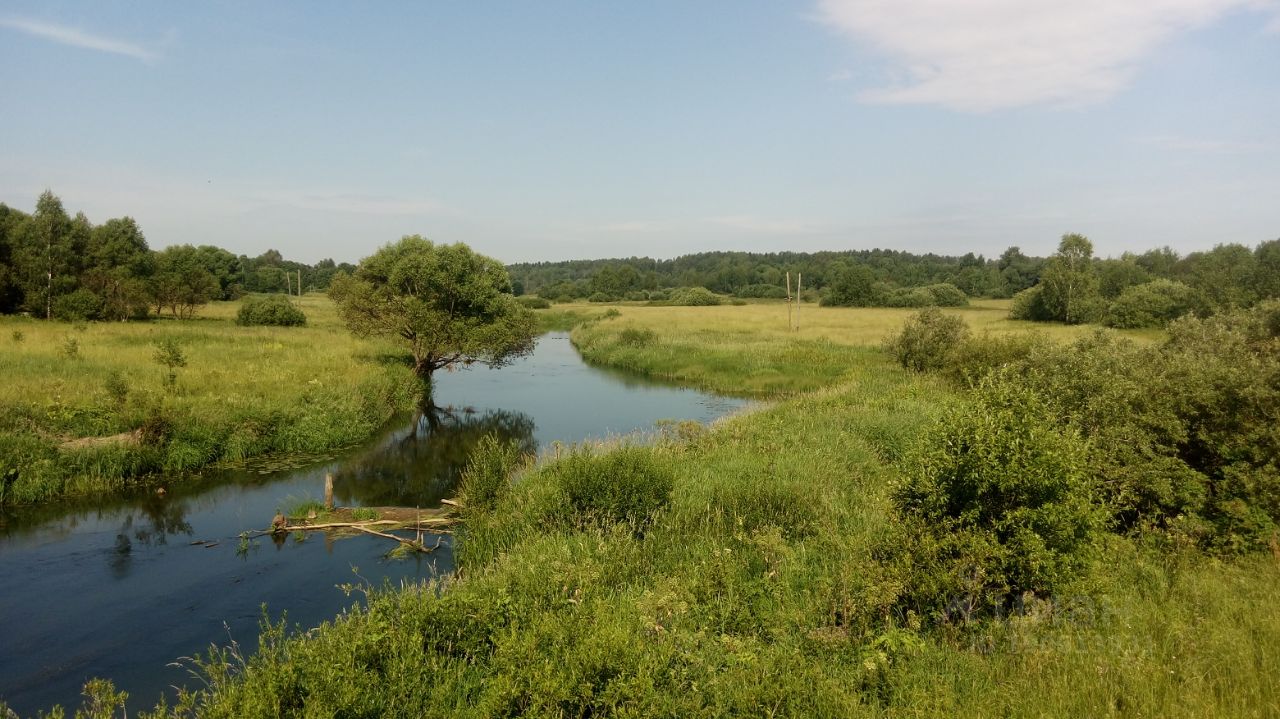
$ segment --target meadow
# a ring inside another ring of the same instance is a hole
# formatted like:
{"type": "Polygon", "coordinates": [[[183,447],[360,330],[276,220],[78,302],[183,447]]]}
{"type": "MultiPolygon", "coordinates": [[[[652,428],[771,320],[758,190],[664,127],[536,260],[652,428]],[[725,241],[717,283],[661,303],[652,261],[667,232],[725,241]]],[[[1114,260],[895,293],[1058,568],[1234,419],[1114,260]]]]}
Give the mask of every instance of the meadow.
{"type": "MultiPolygon", "coordinates": [[[[1280,550],[1209,554],[1170,535],[1093,531],[1086,564],[1055,578],[1053,592],[1009,593],[976,574],[946,575],[954,552],[978,551],[977,572],[1000,546],[957,545],[928,545],[931,529],[903,514],[904,499],[932,462],[967,445],[945,432],[1020,416],[1023,400],[972,411],[969,392],[938,374],[909,373],[876,347],[907,313],[876,310],[812,310],[807,329],[788,335],[783,306],[696,308],[620,307],[614,317],[599,307],[573,335],[583,348],[606,347],[596,359],[749,394],[792,396],[708,427],[680,426],[654,445],[564,451],[557,460],[534,464],[495,444],[475,459],[463,482],[459,573],[433,586],[362,588],[370,600],[316,630],[292,632],[284,619],[265,623],[261,651],[245,657],[234,647],[215,648],[192,666],[206,683],[154,716],[484,716],[1127,717],[1274,717],[1280,709],[1274,666],[1280,655],[1280,550]],[[957,582],[969,588],[938,604],[918,600],[957,582]],[[993,587],[1005,598],[979,611],[970,600],[993,587]],[[914,551],[935,552],[936,566],[917,562],[914,551]],[[822,347],[797,361],[785,349],[822,347]],[[777,377],[752,379],[771,367],[777,377]]],[[[1023,433],[1015,421],[1012,442],[976,435],[980,449],[1045,447],[1052,466],[1079,454],[1067,430],[1023,433]]],[[[1088,328],[1053,327],[1057,339],[1081,338],[1077,357],[1104,357],[1108,345],[1088,328]]],[[[993,332],[1018,332],[992,308],[959,311],[993,332]]],[[[92,701],[109,711],[116,698],[108,685],[98,684],[92,701]]],[[[1013,511],[1016,516],[1063,508],[1052,502],[1013,511]]],[[[1013,550],[1053,558],[1030,544],[1013,550]]]]}
{"type": "MultiPolygon", "coordinates": [[[[899,330],[916,309],[820,307],[809,303],[798,309],[798,328],[790,331],[786,302],[763,300],[747,304],[703,307],[658,307],[622,303],[613,308],[620,316],[605,322],[587,322],[574,329],[572,341],[587,361],[732,395],[770,398],[821,388],[859,376],[882,362],[880,346],[885,338],[899,330]]],[[[944,314],[962,318],[976,335],[1006,336],[1033,333],[1055,342],[1071,341],[1094,331],[1090,326],[1009,320],[1010,300],[974,300],[969,307],[943,309],[944,314]]],[[[599,317],[602,310],[594,303],[557,305],[557,312],[599,317]]],[[[1132,330],[1121,333],[1142,343],[1160,338],[1160,331],[1132,330]]]]}
{"type": "Polygon", "coordinates": [[[240,302],[213,302],[194,319],[79,323],[48,322],[12,316],[0,318],[0,371],[6,379],[0,387],[0,476],[5,477],[2,500],[11,504],[26,504],[169,483],[210,465],[239,463],[260,456],[297,457],[327,453],[363,440],[396,412],[412,408],[420,388],[391,345],[356,339],[344,328],[327,296],[313,294],[294,300],[308,315],[305,327],[247,327],[234,324],[240,302]],[[158,356],[161,346],[177,352],[166,366],[158,356]]]}

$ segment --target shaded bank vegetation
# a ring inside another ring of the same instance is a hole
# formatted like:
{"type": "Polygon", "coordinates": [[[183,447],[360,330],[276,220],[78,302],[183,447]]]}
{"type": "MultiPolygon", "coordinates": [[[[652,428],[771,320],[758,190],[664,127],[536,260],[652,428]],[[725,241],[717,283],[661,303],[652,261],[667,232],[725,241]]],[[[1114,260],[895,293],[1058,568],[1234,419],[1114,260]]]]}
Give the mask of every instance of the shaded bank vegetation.
{"type": "MultiPolygon", "coordinates": [[[[869,324],[834,333],[854,354],[813,354],[807,363],[844,366],[819,389],[671,442],[593,453],[579,451],[535,468],[510,444],[492,440],[464,474],[460,575],[439,585],[375,591],[368,605],[306,635],[289,636],[283,623],[266,626],[261,651],[250,658],[216,649],[199,662],[209,688],[186,694],[166,713],[217,717],[324,715],[399,716],[713,716],[768,713],[781,716],[1266,716],[1280,700],[1270,661],[1280,649],[1280,568],[1274,534],[1276,339],[1275,307],[1176,323],[1166,339],[1144,345],[1058,326],[1056,340],[955,331],[954,323],[914,322],[913,333],[944,330],[942,339],[895,344],[944,355],[937,372],[908,372],[874,347],[887,323],[899,334],[904,313],[825,309],[827,320],[869,324]]],[[[724,326],[724,309],[625,308],[618,320],[591,324],[594,340],[652,330],[634,351],[687,340],[682,332],[715,340],[726,366],[708,381],[730,385],[759,369],[769,332],[724,326]],[[648,312],[674,312],[647,326],[648,312]]],[[[976,310],[955,310],[942,317],[982,318],[976,310]]],[[[720,355],[694,352],[685,362],[700,363],[720,355]]]]}

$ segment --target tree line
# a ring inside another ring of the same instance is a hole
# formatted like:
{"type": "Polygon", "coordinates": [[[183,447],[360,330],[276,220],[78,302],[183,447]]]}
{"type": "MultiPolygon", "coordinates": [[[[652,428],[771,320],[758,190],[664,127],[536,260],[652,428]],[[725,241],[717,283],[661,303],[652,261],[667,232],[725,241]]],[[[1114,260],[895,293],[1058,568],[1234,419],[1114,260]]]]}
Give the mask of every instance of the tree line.
{"type": "Polygon", "coordinates": [[[1116,326],[1146,326],[1155,314],[1166,320],[1190,312],[1205,313],[1251,306],[1264,299],[1280,296],[1280,240],[1265,241],[1254,248],[1239,244],[1220,244],[1210,250],[1181,255],[1167,247],[1110,258],[1094,257],[1092,243],[1079,234],[1065,235],[1057,253],[1049,257],[1028,256],[1014,245],[994,259],[968,253],[962,256],[922,255],[884,249],[807,253],[705,252],[660,261],[643,257],[511,264],[508,268],[516,294],[529,293],[553,300],[583,299],[653,299],[653,295],[674,287],[700,287],[740,297],[785,297],[786,276],[803,276],[804,288],[820,294],[824,304],[844,306],[917,306],[961,304],[955,290],[968,297],[1017,298],[1014,315],[1024,319],[1081,322],[1105,321],[1116,326]]]}
{"type": "Polygon", "coordinates": [[[336,272],[355,270],[352,265],[327,259],[313,265],[286,260],[274,249],[252,258],[210,245],[176,245],[152,251],[138,223],[131,217],[114,218],[95,226],[82,211],[71,217],[56,194],[45,190],[30,214],[0,203],[0,314],[25,313],[46,319],[83,320],[117,320],[140,319],[167,312],[178,317],[189,317],[210,300],[231,300],[251,292],[297,292],[299,281],[304,290],[325,290],[336,272]]]}

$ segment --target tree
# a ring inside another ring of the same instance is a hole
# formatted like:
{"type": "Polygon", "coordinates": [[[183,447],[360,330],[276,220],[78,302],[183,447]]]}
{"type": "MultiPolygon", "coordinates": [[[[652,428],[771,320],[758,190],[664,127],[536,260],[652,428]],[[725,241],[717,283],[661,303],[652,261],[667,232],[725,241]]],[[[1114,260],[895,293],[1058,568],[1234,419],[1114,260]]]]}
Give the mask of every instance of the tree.
{"type": "Polygon", "coordinates": [[[198,307],[209,302],[219,291],[218,281],[203,265],[199,251],[191,245],[169,246],[156,255],[156,271],[151,281],[151,290],[158,314],[165,307],[169,307],[175,317],[191,318],[198,307]]]}
{"type": "Polygon", "coordinates": [[[876,278],[874,272],[863,264],[854,264],[841,271],[822,298],[822,304],[836,306],[869,307],[879,303],[875,286],[876,278]]]}
{"type": "Polygon", "coordinates": [[[533,350],[537,322],[532,311],[520,305],[511,293],[510,279],[504,266],[495,260],[478,254],[462,243],[437,245],[415,234],[385,246],[361,262],[353,275],[338,273],[328,289],[350,331],[358,335],[395,337],[407,343],[413,359],[415,373],[427,384],[429,401],[431,375],[437,370],[459,364],[482,363],[496,367],[533,350]]]}
{"type": "Polygon", "coordinates": [[[75,285],[73,234],[72,221],[64,209],[60,199],[47,189],[38,199],[36,209],[25,224],[26,234],[20,241],[15,258],[22,274],[27,309],[51,319],[53,302],[56,295],[69,293],[75,285]]]}
{"type": "Polygon", "coordinates": [[[1050,260],[1041,274],[1041,300],[1049,315],[1053,319],[1071,324],[1077,324],[1098,319],[1103,307],[1098,291],[1098,279],[1092,264],[1092,244],[1085,236],[1077,234],[1066,234],[1061,240],[1058,251],[1050,260]]]}

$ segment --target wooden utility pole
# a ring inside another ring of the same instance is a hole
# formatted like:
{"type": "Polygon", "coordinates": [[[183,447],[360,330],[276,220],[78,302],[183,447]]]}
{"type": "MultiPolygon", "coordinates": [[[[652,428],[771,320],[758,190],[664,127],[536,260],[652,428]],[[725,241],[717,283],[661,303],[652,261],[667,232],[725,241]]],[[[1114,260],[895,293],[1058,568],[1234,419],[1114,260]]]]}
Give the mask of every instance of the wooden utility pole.
{"type": "Polygon", "coordinates": [[[795,329],[797,332],[800,327],[799,312],[799,308],[801,301],[801,273],[797,271],[796,290],[795,329]]]}
{"type": "Polygon", "coordinates": [[[290,273],[285,272],[286,282],[286,295],[291,297],[292,293],[291,280],[292,279],[290,273]]]}
{"type": "Polygon", "coordinates": [[[790,273],[788,270],[787,275],[787,293],[786,300],[788,312],[788,330],[791,331],[793,327],[792,310],[792,305],[791,282],[790,273]]]}
{"type": "Polygon", "coordinates": [[[300,268],[297,272],[297,295],[300,299],[302,296],[302,292],[301,273],[300,268]]]}

